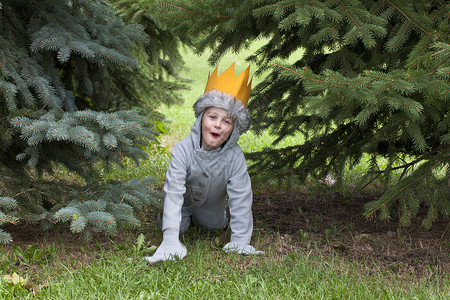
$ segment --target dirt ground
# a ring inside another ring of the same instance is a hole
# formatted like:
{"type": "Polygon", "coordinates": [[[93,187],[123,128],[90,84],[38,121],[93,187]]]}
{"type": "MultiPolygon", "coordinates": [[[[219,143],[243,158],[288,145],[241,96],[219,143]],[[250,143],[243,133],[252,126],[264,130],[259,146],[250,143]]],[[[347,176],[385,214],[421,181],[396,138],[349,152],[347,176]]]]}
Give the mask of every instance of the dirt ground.
{"type": "MultiPolygon", "coordinates": [[[[387,222],[376,219],[367,221],[363,216],[363,205],[378,195],[361,195],[344,198],[338,195],[329,195],[312,199],[303,193],[279,192],[255,192],[253,209],[254,219],[254,239],[259,240],[255,246],[271,251],[271,254],[282,256],[298,250],[307,252],[314,251],[327,255],[337,255],[365,263],[368,272],[389,271],[400,277],[412,275],[419,277],[430,277],[438,274],[448,276],[450,269],[450,222],[443,220],[437,220],[429,231],[420,226],[421,218],[417,218],[412,225],[406,228],[399,227],[397,220],[387,222]],[[275,250],[272,246],[277,236],[279,241],[275,250]]],[[[70,234],[68,228],[53,229],[51,233],[44,233],[34,225],[23,225],[14,227],[9,226],[5,228],[14,237],[14,244],[24,249],[29,245],[38,243],[53,244],[64,244],[65,249],[71,249],[68,255],[76,256],[78,252],[84,257],[82,250],[100,245],[105,248],[129,240],[129,232],[126,237],[120,235],[112,239],[101,236],[89,244],[84,243],[82,236],[70,234]]],[[[148,216],[147,226],[154,221],[154,216],[148,216]]],[[[221,240],[227,237],[221,236],[221,240]]]]}
{"type": "Polygon", "coordinates": [[[434,273],[450,274],[450,223],[441,219],[433,223],[433,227],[428,231],[421,226],[421,217],[416,218],[410,226],[402,228],[396,219],[388,222],[377,219],[368,220],[363,216],[364,204],[378,196],[374,194],[370,195],[361,194],[357,196],[343,198],[341,195],[329,195],[312,199],[303,193],[290,193],[261,193],[255,197],[254,210],[254,216],[255,228],[260,229],[264,228],[280,233],[291,247],[304,249],[313,248],[325,253],[331,253],[350,258],[354,258],[376,266],[368,272],[377,272],[381,270],[389,270],[398,275],[405,276],[412,274],[420,277],[437,275],[434,273]]]}

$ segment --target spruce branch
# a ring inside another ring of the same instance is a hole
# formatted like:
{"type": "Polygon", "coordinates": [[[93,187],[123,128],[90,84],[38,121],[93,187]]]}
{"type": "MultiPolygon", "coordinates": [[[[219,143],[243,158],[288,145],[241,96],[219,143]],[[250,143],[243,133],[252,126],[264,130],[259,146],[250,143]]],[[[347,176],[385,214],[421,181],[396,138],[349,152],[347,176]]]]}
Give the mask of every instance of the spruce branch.
{"type": "Polygon", "coordinates": [[[404,16],[407,20],[413,24],[418,28],[425,33],[430,36],[434,36],[435,38],[439,39],[437,35],[433,33],[429,32],[423,28],[415,21],[413,17],[410,16],[405,12],[393,3],[394,2],[390,0],[386,0],[389,4],[404,16]]]}
{"type": "Polygon", "coordinates": [[[415,172],[419,174],[418,176],[411,176],[398,183],[398,185],[394,188],[389,189],[380,199],[374,202],[370,203],[366,205],[366,213],[364,214],[366,218],[370,218],[375,212],[380,210],[381,208],[385,208],[388,204],[393,202],[393,200],[400,196],[412,186],[419,184],[425,177],[430,175],[433,170],[443,162],[437,160],[433,165],[429,166],[429,162],[424,165],[428,167],[421,166],[420,169],[422,170],[415,172]]]}
{"type": "Polygon", "coordinates": [[[162,3],[158,3],[162,6],[174,9],[186,12],[190,15],[194,15],[209,16],[213,16],[215,17],[228,19],[233,18],[229,16],[217,15],[208,14],[197,11],[192,11],[182,8],[182,7],[167,3],[161,2],[162,3]]]}

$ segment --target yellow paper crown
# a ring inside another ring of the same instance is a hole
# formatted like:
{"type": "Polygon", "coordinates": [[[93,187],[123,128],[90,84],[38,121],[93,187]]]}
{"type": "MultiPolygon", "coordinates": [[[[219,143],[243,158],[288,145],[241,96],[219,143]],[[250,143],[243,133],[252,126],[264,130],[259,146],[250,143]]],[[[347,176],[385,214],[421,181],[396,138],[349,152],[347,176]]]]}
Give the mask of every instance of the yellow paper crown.
{"type": "Polygon", "coordinates": [[[218,65],[212,74],[209,74],[208,79],[204,93],[208,92],[214,89],[225,93],[229,94],[242,102],[245,107],[247,106],[250,95],[251,88],[252,78],[248,84],[250,65],[240,74],[236,78],[235,73],[234,63],[218,77],[218,65]]]}

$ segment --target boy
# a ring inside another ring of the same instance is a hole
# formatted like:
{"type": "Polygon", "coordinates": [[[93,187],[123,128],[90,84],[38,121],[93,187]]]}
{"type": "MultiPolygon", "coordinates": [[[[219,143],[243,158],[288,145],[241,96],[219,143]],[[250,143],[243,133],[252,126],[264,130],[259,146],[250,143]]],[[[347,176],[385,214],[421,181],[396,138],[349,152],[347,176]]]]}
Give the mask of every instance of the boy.
{"type": "Polygon", "coordinates": [[[227,252],[236,252],[242,254],[261,254],[249,245],[253,228],[253,219],[251,210],[252,200],[252,189],[243,152],[237,143],[240,135],[247,131],[250,125],[250,117],[246,107],[250,96],[251,82],[247,84],[249,76],[249,67],[236,78],[233,64],[218,77],[218,66],[208,80],[204,93],[194,105],[196,120],[191,130],[191,134],[176,145],[172,151],[170,165],[166,175],[164,190],[165,194],[163,207],[162,222],[158,217],[158,225],[163,232],[163,241],[152,257],[143,258],[150,263],[166,260],[181,259],[187,254],[186,247],[179,241],[179,234],[187,230],[191,221],[197,226],[204,230],[225,228],[228,223],[225,207],[227,194],[229,203],[231,236],[230,241],[222,248],[227,252]]]}

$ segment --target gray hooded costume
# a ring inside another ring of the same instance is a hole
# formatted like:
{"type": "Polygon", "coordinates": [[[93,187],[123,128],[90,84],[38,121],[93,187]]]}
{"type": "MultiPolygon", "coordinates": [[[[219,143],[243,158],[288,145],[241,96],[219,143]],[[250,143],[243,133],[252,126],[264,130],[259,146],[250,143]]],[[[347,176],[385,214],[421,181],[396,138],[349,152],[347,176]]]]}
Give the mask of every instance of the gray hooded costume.
{"type": "Polygon", "coordinates": [[[168,229],[177,230],[182,233],[187,230],[191,219],[198,226],[205,230],[226,227],[228,222],[225,209],[227,194],[230,214],[231,241],[249,245],[253,228],[253,220],[251,208],[252,202],[252,194],[251,183],[244,154],[237,142],[241,134],[248,130],[250,123],[248,111],[242,104],[226,94],[213,90],[201,96],[194,105],[195,114],[197,118],[191,130],[191,134],[176,145],[172,151],[170,165],[167,173],[164,189],[165,195],[163,209],[162,231],[168,229]],[[229,139],[220,148],[210,151],[205,151],[201,146],[201,122],[204,110],[212,105],[226,110],[235,121],[235,125],[229,139]]]}

